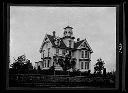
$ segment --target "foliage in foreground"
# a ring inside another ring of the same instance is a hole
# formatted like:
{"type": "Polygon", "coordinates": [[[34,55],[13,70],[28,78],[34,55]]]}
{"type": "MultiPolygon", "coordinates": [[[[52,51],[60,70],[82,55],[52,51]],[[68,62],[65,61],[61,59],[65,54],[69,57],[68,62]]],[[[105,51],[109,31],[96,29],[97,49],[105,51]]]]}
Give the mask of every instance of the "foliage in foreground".
{"type": "Polygon", "coordinates": [[[30,73],[33,69],[32,62],[31,64],[30,60],[26,59],[26,56],[24,55],[19,56],[17,59],[16,58],[13,64],[11,64],[11,67],[9,69],[9,73],[14,74],[21,74],[30,73]]]}

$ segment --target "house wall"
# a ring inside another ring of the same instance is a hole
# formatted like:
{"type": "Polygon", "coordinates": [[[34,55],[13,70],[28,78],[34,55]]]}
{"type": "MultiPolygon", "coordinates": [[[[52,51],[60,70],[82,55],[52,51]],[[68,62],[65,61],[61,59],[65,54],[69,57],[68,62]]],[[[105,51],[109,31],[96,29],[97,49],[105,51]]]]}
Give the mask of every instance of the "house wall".
{"type": "Polygon", "coordinates": [[[77,59],[75,68],[77,69],[81,69],[79,68],[80,66],[79,65],[79,61],[81,54],[80,55],[80,50],[76,50],[74,53],[74,57],[77,59]]]}
{"type": "Polygon", "coordinates": [[[69,40],[71,40],[72,41],[71,46],[71,48],[74,48],[74,40],[69,38],[65,38],[63,41],[68,48],[69,46],[69,40]]]}
{"type": "MultiPolygon", "coordinates": [[[[48,57],[48,49],[50,49],[49,52],[49,57],[51,57],[50,62],[50,66],[54,65],[53,64],[53,57],[56,53],[56,48],[53,47],[51,42],[50,41],[48,37],[46,41],[49,43],[44,44],[43,48],[41,49],[46,51],[44,51],[44,57],[48,57]]],[[[77,60],[76,59],[76,64],[75,68],[77,69],[81,69],[81,62],[79,60],[81,57],[81,50],[77,50],[72,53],[72,57],[76,58],[77,60]]],[[[71,40],[72,41],[71,48],[74,48],[74,39],[67,38],[66,37],[63,41],[68,48],[69,46],[69,40],[71,40]]],[[[62,56],[62,53],[63,49],[59,49],[59,55],[62,56]]],[[[44,69],[42,63],[43,62],[39,62],[40,67],[43,69],[44,69]]],[[[41,52],[41,58],[43,58],[43,52],[41,52]]],[[[89,61],[89,70],[91,68],[90,65],[91,65],[89,61]]],[[[89,52],[89,59],[91,59],[91,56],[89,52]]],[[[48,59],[44,59],[47,61],[48,61],[48,59]]],[[[82,46],[78,47],[81,48],[81,47],[82,46]]],[[[47,68],[46,66],[45,68],[47,68]]]]}
{"type": "MultiPolygon", "coordinates": [[[[74,57],[77,59],[75,68],[77,69],[81,69],[81,61],[78,60],[81,58],[81,50],[77,50],[72,54],[74,54],[73,58],[74,57]]],[[[87,70],[91,70],[91,62],[87,61],[82,61],[85,62],[90,62],[89,63],[89,69],[87,70]]],[[[91,55],[89,51],[89,60],[91,57],[91,55]]],[[[85,63],[84,63],[84,67],[85,65],[85,63]]],[[[86,69],[85,71],[87,71],[86,69]]]]}

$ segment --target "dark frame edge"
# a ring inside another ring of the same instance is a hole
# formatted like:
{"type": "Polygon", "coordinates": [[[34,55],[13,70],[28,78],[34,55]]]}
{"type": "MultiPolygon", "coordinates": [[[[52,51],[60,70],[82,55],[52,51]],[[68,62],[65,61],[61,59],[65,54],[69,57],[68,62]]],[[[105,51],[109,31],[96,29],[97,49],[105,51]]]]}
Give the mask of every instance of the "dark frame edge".
{"type": "MultiPolygon", "coordinates": [[[[5,27],[6,21],[4,24],[4,28],[6,29],[7,29],[7,56],[8,58],[9,56],[9,48],[8,48],[10,43],[9,39],[10,37],[10,30],[9,32],[10,28],[10,7],[11,3],[7,4],[7,6],[7,28],[5,28],[6,26],[5,27]],[[9,41],[9,44],[8,42],[9,41]]],[[[123,56],[125,56],[124,58],[123,59],[124,63],[123,61],[122,67],[122,71],[126,70],[125,69],[125,66],[126,62],[125,64],[126,60],[126,55],[125,55],[126,51],[126,42],[125,38],[126,40],[125,34],[125,30],[124,32],[125,25],[122,26],[124,26],[123,29],[123,42],[124,40],[123,47],[123,56]]],[[[6,67],[7,65],[6,70],[7,70],[6,73],[7,71],[6,76],[7,74],[6,79],[6,89],[12,89],[13,91],[13,88],[9,88],[9,87],[8,83],[9,85],[8,77],[8,68],[9,64],[7,62],[6,67]]],[[[122,79],[122,91],[125,91],[125,84],[123,87],[123,85],[125,82],[126,81],[122,79]]],[[[6,17],[6,15],[5,17],[6,13],[3,11],[4,13],[3,12],[4,22],[6,17]]],[[[122,78],[126,79],[125,78],[125,75],[126,74],[122,73],[122,78]]],[[[6,7],[6,4],[4,3],[3,2],[4,8],[5,6],[6,7]]],[[[123,19],[123,25],[125,20],[126,19],[123,19]]],[[[115,5],[119,8],[121,6],[115,5]]],[[[7,58],[6,61],[8,62],[9,59],[7,58]]],[[[116,81],[119,83],[117,84],[120,84],[119,81],[120,80],[116,81]]],[[[117,86],[117,90],[119,87],[120,86],[117,86]]],[[[119,37],[117,34],[117,39],[119,37]]],[[[118,52],[118,48],[116,49],[117,51],[118,52]]],[[[117,52],[118,57],[119,55],[117,52]]],[[[119,63],[118,61],[117,66],[119,63]]],[[[119,78],[117,75],[118,79],[120,79],[119,78]]],[[[118,45],[115,46],[118,47],[118,45]]],[[[118,39],[117,42],[119,41],[118,39]]],[[[119,75],[118,71],[117,72],[119,75]]],[[[4,10],[6,8],[3,9],[4,10]]],[[[118,58],[117,60],[119,60],[118,58]]],[[[117,68],[116,69],[117,71],[117,68]]]]}

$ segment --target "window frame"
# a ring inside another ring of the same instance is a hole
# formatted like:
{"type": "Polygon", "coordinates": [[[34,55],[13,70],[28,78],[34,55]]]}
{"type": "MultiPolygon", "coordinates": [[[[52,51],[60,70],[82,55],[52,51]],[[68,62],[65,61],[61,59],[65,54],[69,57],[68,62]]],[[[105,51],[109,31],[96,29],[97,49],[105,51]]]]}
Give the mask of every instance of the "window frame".
{"type": "Polygon", "coordinates": [[[81,58],[84,58],[84,50],[82,50],[81,53],[81,58]]]}
{"type": "Polygon", "coordinates": [[[89,68],[89,62],[85,62],[85,69],[88,70],[89,68]]]}
{"type": "Polygon", "coordinates": [[[47,64],[46,65],[46,60],[44,60],[44,66],[43,67],[45,68],[47,64]]]}
{"type": "Polygon", "coordinates": [[[81,61],[81,69],[84,69],[84,63],[85,62],[81,61]]]}
{"type": "Polygon", "coordinates": [[[50,48],[48,48],[48,58],[50,53],[50,48]]]}
{"type": "Polygon", "coordinates": [[[81,53],[81,58],[89,58],[89,51],[86,50],[82,50],[81,53]]]}
{"type": "Polygon", "coordinates": [[[47,67],[50,67],[50,60],[47,60],[47,67]]]}
{"type": "Polygon", "coordinates": [[[85,54],[84,55],[85,57],[83,58],[89,58],[89,52],[85,50],[85,54]]]}

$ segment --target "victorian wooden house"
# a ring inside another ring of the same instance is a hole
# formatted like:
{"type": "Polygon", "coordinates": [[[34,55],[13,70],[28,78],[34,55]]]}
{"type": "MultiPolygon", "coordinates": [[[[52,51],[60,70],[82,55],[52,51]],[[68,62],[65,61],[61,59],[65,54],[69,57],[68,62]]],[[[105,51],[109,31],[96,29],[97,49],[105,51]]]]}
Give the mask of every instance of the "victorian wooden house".
{"type": "Polygon", "coordinates": [[[52,66],[54,65],[55,66],[55,70],[62,70],[61,66],[58,63],[54,62],[54,58],[57,57],[61,57],[59,56],[63,57],[67,54],[70,54],[72,58],[73,58],[77,59],[75,60],[76,62],[75,69],[84,72],[82,71],[86,71],[90,70],[91,62],[91,53],[93,53],[93,52],[86,39],[82,40],[79,39],[81,38],[77,38],[76,42],[75,39],[75,37],[73,35],[73,28],[69,26],[68,26],[64,28],[63,37],[58,37],[57,38],[56,33],[54,30],[52,35],[46,34],[42,43],[40,50],[41,57],[41,61],[37,62],[36,61],[36,66],[41,66],[39,67],[43,70],[44,69],[48,69],[52,66]]]}

